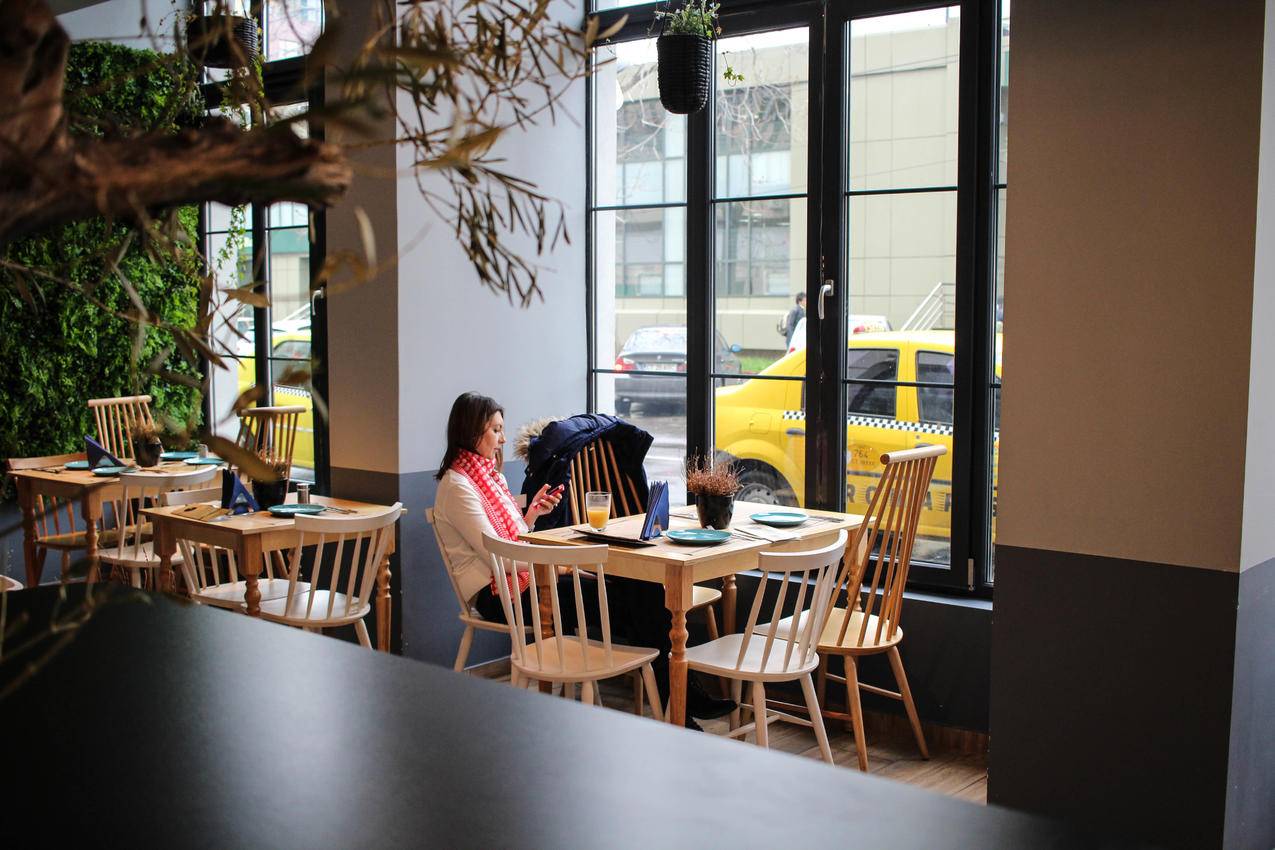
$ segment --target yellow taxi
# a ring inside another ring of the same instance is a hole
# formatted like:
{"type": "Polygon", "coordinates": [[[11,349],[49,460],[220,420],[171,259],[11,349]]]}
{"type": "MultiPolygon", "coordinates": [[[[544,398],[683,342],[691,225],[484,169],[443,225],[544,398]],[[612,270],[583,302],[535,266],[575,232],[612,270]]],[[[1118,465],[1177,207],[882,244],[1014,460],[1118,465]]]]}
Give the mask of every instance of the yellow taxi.
{"type": "MultiPolygon", "coordinates": [[[[308,327],[302,330],[284,331],[277,330],[273,333],[271,370],[274,387],[274,404],[280,406],[296,405],[305,407],[305,412],[299,416],[293,455],[293,466],[306,470],[314,470],[314,451],[313,410],[311,394],[308,388],[303,386],[291,386],[280,382],[292,366],[309,367],[311,352],[311,333],[308,327]]],[[[238,389],[241,394],[255,383],[255,364],[250,354],[245,357],[241,355],[238,372],[238,389]]]]}
{"type": "MultiPolygon", "coordinates": [[[[860,332],[849,339],[847,358],[847,511],[868,506],[881,473],[881,454],[928,444],[943,444],[949,452],[938,461],[920,521],[919,534],[937,544],[926,559],[945,560],[951,521],[953,388],[853,382],[953,383],[954,344],[953,331],[860,332]]],[[[799,506],[804,500],[805,419],[804,380],[806,372],[806,351],[798,348],[780,359],[746,382],[716,390],[715,441],[720,454],[736,462],[742,485],[738,500],[799,506]]],[[[926,547],[918,546],[917,557],[924,557],[926,547]]],[[[994,447],[994,465],[998,454],[998,433],[994,447]]]]}

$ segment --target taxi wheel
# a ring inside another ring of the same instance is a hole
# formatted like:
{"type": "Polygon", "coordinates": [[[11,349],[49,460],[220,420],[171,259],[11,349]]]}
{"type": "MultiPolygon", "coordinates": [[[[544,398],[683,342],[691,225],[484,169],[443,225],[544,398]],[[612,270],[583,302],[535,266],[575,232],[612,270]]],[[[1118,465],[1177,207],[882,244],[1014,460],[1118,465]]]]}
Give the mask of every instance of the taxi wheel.
{"type": "Polygon", "coordinates": [[[746,502],[776,505],[791,505],[796,503],[791,497],[791,490],[780,476],[765,469],[751,468],[741,473],[739,477],[740,489],[736,495],[737,500],[746,502]]]}

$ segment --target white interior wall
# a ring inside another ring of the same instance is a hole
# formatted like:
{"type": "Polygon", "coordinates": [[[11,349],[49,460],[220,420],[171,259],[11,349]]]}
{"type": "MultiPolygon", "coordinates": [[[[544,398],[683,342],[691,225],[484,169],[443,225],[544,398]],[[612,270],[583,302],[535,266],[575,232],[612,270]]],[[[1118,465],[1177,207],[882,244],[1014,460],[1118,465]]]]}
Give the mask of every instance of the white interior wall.
{"type": "Polygon", "coordinates": [[[1266,6],[1262,80],[1261,135],[1259,154],[1251,345],[1248,387],[1249,399],[1244,487],[1244,507],[1240,565],[1241,571],[1275,557],[1275,472],[1275,450],[1270,443],[1275,431],[1275,381],[1271,380],[1270,368],[1275,360],[1275,292],[1275,0],[1267,0],[1266,6]]]}
{"type": "Polygon", "coordinates": [[[88,40],[108,41],[135,48],[170,50],[172,43],[171,35],[176,15],[185,11],[187,4],[182,0],[109,0],[101,3],[59,15],[58,20],[73,41],[88,40]],[[155,34],[155,41],[143,34],[146,28],[155,34]],[[142,19],[147,21],[148,27],[143,28],[142,19]]]}
{"type": "MultiPolygon", "coordinates": [[[[513,130],[497,144],[493,153],[504,158],[501,169],[537,184],[541,191],[566,205],[571,241],[540,257],[542,300],[525,309],[480,286],[475,272],[455,238],[453,228],[426,205],[409,170],[412,150],[403,146],[399,152],[398,210],[399,278],[398,297],[399,467],[402,474],[435,469],[444,451],[446,421],[453,399],[467,389],[491,396],[504,406],[511,443],[518,426],[535,418],[583,412],[586,404],[585,265],[585,84],[577,80],[564,95],[556,123],[547,121],[524,132],[513,130]]],[[[567,25],[580,25],[580,6],[558,1],[553,10],[567,25]]],[[[529,258],[535,246],[525,246],[529,258]]]]}

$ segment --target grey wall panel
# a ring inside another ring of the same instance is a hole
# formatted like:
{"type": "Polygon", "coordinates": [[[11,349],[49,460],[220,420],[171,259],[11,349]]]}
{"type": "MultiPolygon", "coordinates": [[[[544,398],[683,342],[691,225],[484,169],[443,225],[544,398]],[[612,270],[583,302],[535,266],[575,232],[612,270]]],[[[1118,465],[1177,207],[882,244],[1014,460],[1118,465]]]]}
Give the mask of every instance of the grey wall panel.
{"type": "Polygon", "coordinates": [[[1055,816],[1109,833],[1176,847],[1215,847],[1221,845],[1226,794],[1231,699],[1239,574],[1066,553],[1001,546],[997,550],[997,577],[991,676],[991,734],[988,802],[1055,816]]]}
{"type": "Polygon", "coordinates": [[[1271,730],[1275,717],[1275,664],[1270,663],[1275,641],[1275,559],[1246,570],[1240,575],[1233,688],[1226,816],[1225,846],[1229,848],[1249,848],[1265,850],[1275,846],[1275,733],[1271,730]]]}

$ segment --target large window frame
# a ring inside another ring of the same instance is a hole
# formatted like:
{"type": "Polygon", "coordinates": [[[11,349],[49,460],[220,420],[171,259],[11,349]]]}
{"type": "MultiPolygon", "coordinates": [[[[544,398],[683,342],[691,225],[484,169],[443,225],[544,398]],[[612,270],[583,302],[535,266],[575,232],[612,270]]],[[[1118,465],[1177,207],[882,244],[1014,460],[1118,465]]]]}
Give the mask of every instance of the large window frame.
{"type": "MultiPolygon", "coordinates": [[[[722,0],[720,23],[727,36],[736,36],[802,26],[810,30],[806,291],[809,295],[807,326],[805,504],[817,508],[844,509],[846,492],[846,304],[848,199],[846,118],[851,20],[958,5],[961,14],[957,170],[955,365],[953,376],[953,501],[950,568],[914,563],[909,585],[990,597],[994,398],[1001,386],[995,374],[997,215],[997,191],[1004,188],[1004,175],[998,172],[997,126],[1000,107],[1001,14],[999,0],[915,1],[901,0],[800,0],[783,4],[722,0]],[[823,320],[819,319],[818,294],[825,281],[832,285],[823,320]]],[[[704,456],[713,450],[714,374],[715,296],[714,211],[730,198],[714,193],[714,96],[706,109],[687,118],[686,188],[687,454],[704,456]]],[[[594,139],[593,90],[587,96],[588,175],[587,298],[589,408],[596,409],[595,378],[608,371],[596,363],[593,229],[594,139]]],[[[654,15],[661,3],[597,11],[603,30],[627,14],[629,18],[612,42],[649,38],[656,31],[654,15]]]]}
{"type": "MultiPolygon", "coordinates": [[[[324,399],[328,398],[326,297],[322,287],[316,287],[316,275],[323,267],[326,255],[326,215],[324,211],[311,209],[308,218],[308,261],[310,277],[310,382],[315,394],[324,399]]],[[[316,110],[324,104],[325,90],[322,76],[309,82],[305,78],[305,56],[299,56],[262,63],[262,76],[266,98],[275,108],[304,103],[309,110],[316,110]]],[[[276,400],[274,374],[277,360],[273,350],[273,308],[268,306],[253,308],[253,361],[255,385],[264,389],[260,406],[289,402],[283,399],[276,400]]],[[[270,294],[270,231],[290,228],[270,225],[270,204],[254,203],[250,207],[253,280],[264,283],[266,293],[270,294]]],[[[314,445],[314,493],[330,494],[330,446],[327,420],[315,409],[311,415],[314,445]]],[[[204,85],[205,100],[210,111],[221,106],[221,91],[216,83],[204,85]]],[[[207,244],[205,214],[201,206],[199,228],[200,244],[207,244]]],[[[216,414],[211,407],[211,398],[205,396],[205,421],[211,423],[216,414]]],[[[323,139],[323,129],[320,124],[310,124],[310,138],[323,139]]],[[[252,9],[260,26],[264,12],[261,4],[252,9]]]]}

